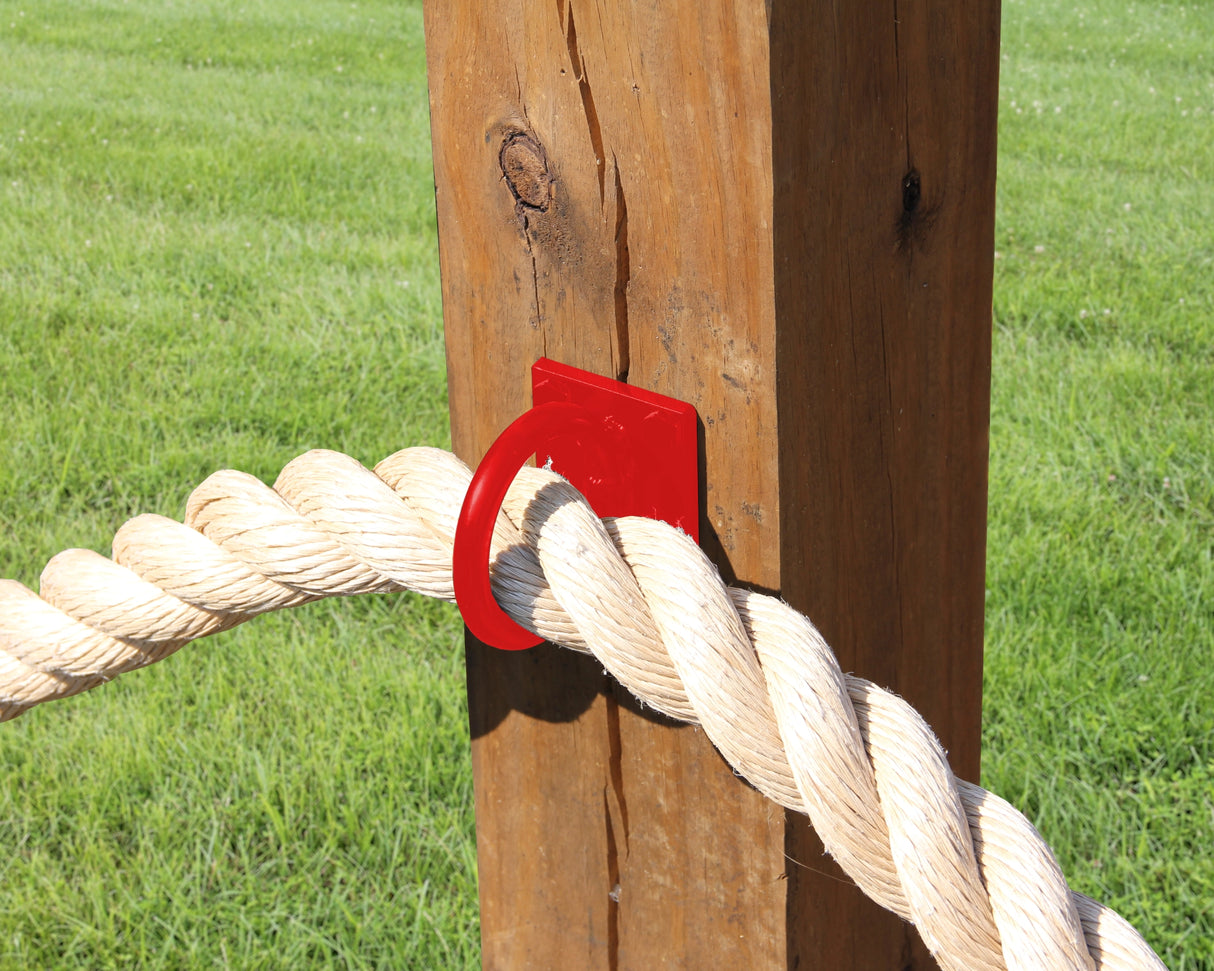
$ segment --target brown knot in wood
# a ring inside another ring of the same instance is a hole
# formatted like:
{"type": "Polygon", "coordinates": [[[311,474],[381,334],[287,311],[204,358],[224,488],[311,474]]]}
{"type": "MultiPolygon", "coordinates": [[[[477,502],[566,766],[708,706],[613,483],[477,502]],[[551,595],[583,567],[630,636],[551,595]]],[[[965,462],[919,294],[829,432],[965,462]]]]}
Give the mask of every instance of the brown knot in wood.
{"type": "Polygon", "coordinates": [[[505,138],[499,156],[500,165],[507,184],[518,205],[530,210],[547,211],[551,203],[553,178],[549,170],[545,153],[541,145],[525,132],[516,132],[505,138]]]}

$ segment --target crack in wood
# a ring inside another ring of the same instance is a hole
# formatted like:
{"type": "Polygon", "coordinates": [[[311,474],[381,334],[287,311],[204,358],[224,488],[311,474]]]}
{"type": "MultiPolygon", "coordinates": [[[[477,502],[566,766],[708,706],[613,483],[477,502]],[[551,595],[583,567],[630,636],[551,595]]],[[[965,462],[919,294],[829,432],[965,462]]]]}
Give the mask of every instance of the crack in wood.
{"type": "Polygon", "coordinates": [[[614,240],[615,244],[615,269],[614,298],[616,341],[618,352],[616,367],[616,380],[627,383],[630,367],[630,346],[628,304],[628,291],[631,275],[628,236],[628,211],[617,158],[614,152],[612,157],[615,187],[616,221],[614,240]]]}
{"type": "Polygon", "coordinates": [[[566,29],[566,38],[568,53],[578,84],[593,151],[595,156],[600,194],[600,205],[605,205],[605,171],[606,163],[602,133],[592,92],[585,66],[585,61],[579,51],[573,8],[569,6],[566,29]]]}
{"type": "Polygon", "coordinates": [[[609,782],[603,789],[603,803],[607,856],[607,875],[610,886],[607,911],[608,935],[608,971],[618,971],[620,943],[619,936],[620,900],[622,893],[620,859],[620,847],[616,832],[617,824],[621,831],[623,856],[627,860],[629,840],[628,810],[625,796],[622,767],[622,746],[620,728],[619,703],[612,686],[608,684],[605,694],[606,721],[609,750],[608,756],[609,782]]]}

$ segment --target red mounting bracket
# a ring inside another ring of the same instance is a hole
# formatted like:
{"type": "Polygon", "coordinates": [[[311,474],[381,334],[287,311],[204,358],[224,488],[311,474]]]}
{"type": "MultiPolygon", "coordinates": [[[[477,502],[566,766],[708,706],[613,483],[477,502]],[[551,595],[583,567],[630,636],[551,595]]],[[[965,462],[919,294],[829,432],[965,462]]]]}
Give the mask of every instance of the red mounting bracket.
{"type": "Polygon", "coordinates": [[[454,587],[459,608],[470,631],[483,642],[507,650],[522,650],[542,642],[513,622],[492,597],[488,565],[493,529],[502,501],[520,466],[534,454],[564,477],[583,494],[600,517],[641,516],[662,520],[683,530],[699,542],[698,430],[695,409],[690,404],[542,358],[532,366],[533,408],[512,423],[492,445],[476,471],[461,508],[453,554],[454,587]]]}

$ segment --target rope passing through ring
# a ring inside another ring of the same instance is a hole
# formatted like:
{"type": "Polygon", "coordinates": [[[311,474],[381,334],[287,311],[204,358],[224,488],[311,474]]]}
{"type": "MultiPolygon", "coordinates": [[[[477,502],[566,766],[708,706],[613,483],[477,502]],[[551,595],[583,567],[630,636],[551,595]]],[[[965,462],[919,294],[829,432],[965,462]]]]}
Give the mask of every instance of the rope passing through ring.
{"type": "MultiPolygon", "coordinates": [[[[914,924],[945,971],[1157,971],[1165,966],[1135,930],[1113,911],[1068,887],[1050,849],[1025,817],[993,793],[955,778],[937,738],[916,711],[894,694],[844,672],[809,620],[775,598],[728,587],[692,539],[662,522],[632,517],[600,520],[567,481],[544,469],[522,468],[514,479],[494,524],[490,554],[491,594],[509,618],[539,638],[593,655],[644,704],[674,718],[700,725],[738,774],[782,806],[807,814],[827,849],[869,897],[914,924]]],[[[136,516],[116,532],[111,560],[86,550],[64,550],[47,563],[37,595],[16,581],[0,579],[0,719],[11,718],[42,702],[79,693],[171,654],[191,640],[235,626],[261,613],[330,596],[408,590],[454,603],[453,552],[457,523],[472,472],[449,452],[420,446],[395,453],[370,471],[344,454],[316,449],[288,463],[272,488],[238,471],[210,475],[189,497],[183,523],[155,515],[136,516]]]]}
{"type": "Polygon", "coordinates": [[[519,467],[536,452],[536,438],[546,429],[559,429],[591,424],[587,410],[573,402],[554,402],[534,407],[512,422],[487,451],[475,472],[462,502],[453,548],[453,580],[457,601],[466,626],[480,640],[504,650],[525,650],[544,642],[508,617],[493,599],[488,564],[497,512],[519,467]]]}

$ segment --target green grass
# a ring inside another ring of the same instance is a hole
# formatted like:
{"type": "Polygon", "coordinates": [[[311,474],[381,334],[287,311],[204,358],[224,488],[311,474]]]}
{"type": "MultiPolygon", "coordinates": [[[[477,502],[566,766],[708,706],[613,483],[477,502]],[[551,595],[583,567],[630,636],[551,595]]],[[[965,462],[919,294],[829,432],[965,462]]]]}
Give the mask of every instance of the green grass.
{"type": "Polygon", "coordinates": [[[1004,0],[996,281],[983,782],[1027,812],[1054,847],[1072,885],[1116,907],[1140,928],[1172,969],[1214,968],[1214,500],[1214,109],[1214,8],[1107,0],[1070,9],[1022,0],[1004,0]]]}
{"type": "MultiPolygon", "coordinates": [[[[405,444],[448,442],[420,7],[394,2],[0,0],[0,400],[8,432],[0,443],[0,572],[35,587],[44,560],[68,545],[106,550],[116,525],[139,511],[180,515],[187,490],[217,467],[239,467],[270,481],[285,462],[312,445],[341,449],[370,464],[405,444]]],[[[1055,848],[1073,885],[1121,909],[1176,970],[1214,967],[1214,499],[1214,253],[1214,11],[1207,7],[1105,0],[1073,8],[1004,0],[983,782],[1027,812],[1055,848]]],[[[330,602],[262,619],[78,699],[44,706],[0,728],[0,967],[478,967],[469,759],[458,616],[415,596],[330,602]]]]}
{"type": "MultiPolygon", "coordinates": [[[[67,545],[106,550],[116,525],[142,509],[180,516],[187,491],[217,467],[238,467],[271,481],[286,461],[313,445],[339,448],[370,464],[407,444],[448,442],[420,6],[394,3],[39,2],[0,5],[0,405],[8,421],[0,455],[0,561],[4,573],[35,587],[44,560],[67,545]]],[[[73,702],[32,713],[0,730],[0,859],[0,967],[460,968],[478,963],[475,866],[461,633],[456,613],[417,597],[321,604],[246,626],[73,702]]]]}

